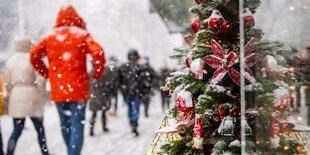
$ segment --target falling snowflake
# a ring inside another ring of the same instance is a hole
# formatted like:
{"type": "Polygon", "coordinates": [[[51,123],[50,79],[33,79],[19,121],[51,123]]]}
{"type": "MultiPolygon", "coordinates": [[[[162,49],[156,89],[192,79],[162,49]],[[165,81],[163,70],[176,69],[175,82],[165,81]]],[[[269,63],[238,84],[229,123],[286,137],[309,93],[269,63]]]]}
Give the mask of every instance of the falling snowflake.
{"type": "Polygon", "coordinates": [[[72,112],[68,110],[65,110],[63,113],[65,114],[63,115],[70,116],[72,115],[72,112]]]}
{"type": "Polygon", "coordinates": [[[62,58],[63,61],[67,61],[71,59],[71,53],[67,51],[63,53],[62,58]]]}
{"type": "Polygon", "coordinates": [[[63,42],[66,38],[68,36],[64,35],[57,35],[56,38],[59,42],[63,42]]]}

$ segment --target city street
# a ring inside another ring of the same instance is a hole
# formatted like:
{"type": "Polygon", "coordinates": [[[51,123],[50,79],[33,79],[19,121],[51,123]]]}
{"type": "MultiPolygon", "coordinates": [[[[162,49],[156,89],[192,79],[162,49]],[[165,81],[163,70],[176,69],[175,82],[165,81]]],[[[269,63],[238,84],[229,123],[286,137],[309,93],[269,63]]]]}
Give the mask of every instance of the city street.
{"type": "MultiPolygon", "coordinates": [[[[158,93],[153,99],[150,106],[150,114],[149,118],[145,118],[142,104],[140,110],[139,130],[140,134],[138,138],[132,135],[127,116],[127,105],[125,105],[119,96],[119,109],[117,117],[112,117],[108,115],[108,127],[111,131],[103,133],[101,126],[101,122],[98,116],[95,126],[95,136],[93,137],[89,136],[89,120],[91,113],[87,108],[86,117],[86,123],[84,135],[85,135],[84,144],[82,154],[88,155],[93,154],[116,155],[133,155],[133,151],[135,155],[144,155],[149,147],[164,116],[161,109],[160,97],[158,93]]],[[[47,138],[47,143],[50,153],[54,155],[66,155],[66,149],[61,135],[59,121],[59,117],[55,105],[51,104],[48,104],[45,109],[44,120],[45,130],[47,138]]],[[[29,118],[27,119],[25,128],[17,144],[15,155],[35,155],[40,154],[40,149],[37,140],[37,136],[33,125],[29,118]]],[[[1,126],[4,146],[6,149],[8,138],[12,131],[13,125],[12,119],[6,115],[1,118],[1,126]]]]}

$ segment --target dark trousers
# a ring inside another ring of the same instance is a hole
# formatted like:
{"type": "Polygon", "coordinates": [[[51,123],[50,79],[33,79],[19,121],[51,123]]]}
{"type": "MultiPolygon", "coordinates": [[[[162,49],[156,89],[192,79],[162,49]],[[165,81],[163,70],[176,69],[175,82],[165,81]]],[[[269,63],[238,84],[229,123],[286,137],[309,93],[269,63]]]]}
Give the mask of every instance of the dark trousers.
{"type": "Polygon", "coordinates": [[[150,96],[152,95],[146,95],[142,98],[142,102],[144,106],[144,112],[146,117],[148,117],[148,113],[150,101],[150,96]]]}
{"type": "MultiPolygon", "coordinates": [[[[97,115],[97,111],[95,112],[93,112],[91,118],[92,120],[96,120],[97,115]]],[[[106,112],[104,109],[102,112],[102,120],[105,120],[106,118],[106,112]]]]}
{"type": "Polygon", "coordinates": [[[57,109],[60,117],[61,129],[63,138],[67,147],[68,153],[68,155],[80,155],[81,153],[82,148],[84,139],[84,133],[85,117],[86,101],[81,101],[79,102],[64,102],[56,103],[57,109]]]}
{"type": "Polygon", "coordinates": [[[111,102],[113,106],[114,104],[114,111],[117,112],[118,104],[118,99],[117,92],[116,94],[112,94],[111,97],[111,102]]]}
{"type": "Polygon", "coordinates": [[[307,115],[308,119],[307,117],[308,121],[308,125],[310,125],[310,85],[308,85],[306,89],[305,87],[305,95],[307,96],[305,96],[307,108],[308,108],[308,117],[307,115]]]}
{"type": "MultiPolygon", "coordinates": [[[[96,121],[97,113],[99,111],[95,111],[91,113],[93,114],[92,115],[90,121],[90,135],[93,136],[94,134],[94,126],[96,121]]],[[[102,113],[101,118],[103,131],[105,132],[109,131],[106,126],[107,126],[106,114],[106,110],[102,110],[102,113]]]]}
{"type": "MultiPolygon", "coordinates": [[[[25,123],[25,118],[14,118],[13,121],[14,125],[14,129],[9,139],[7,149],[7,155],[13,155],[16,145],[17,141],[21,134],[23,130],[25,123]]],[[[40,118],[32,117],[31,120],[33,123],[38,135],[38,139],[40,146],[42,154],[48,154],[48,150],[47,148],[45,135],[43,123],[43,118],[40,118]]]]}
{"type": "Polygon", "coordinates": [[[161,92],[162,107],[162,110],[165,111],[165,106],[166,106],[168,110],[170,108],[169,101],[169,95],[165,92],[161,92]]]}
{"type": "Polygon", "coordinates": [[[0,127],[0,155],[4,155],[3,146],[2,136],[1,131],[1,124],[0,127]]]}

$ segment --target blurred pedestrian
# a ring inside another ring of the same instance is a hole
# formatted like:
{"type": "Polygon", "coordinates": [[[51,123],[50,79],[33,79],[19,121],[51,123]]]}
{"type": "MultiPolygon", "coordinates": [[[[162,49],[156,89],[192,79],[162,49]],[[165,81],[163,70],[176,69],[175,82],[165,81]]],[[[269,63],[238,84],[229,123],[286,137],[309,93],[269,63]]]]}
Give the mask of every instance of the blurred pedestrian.
{"type": "Polygon", "coordinates": [[[310,88],[309,90],[310,84],[310,47],[307,47],[305,53],[305,54],[301,59],[300,65],[301,71],[303,75],[304,87],[305,88],[306,104],[308,107],[308,125],[310,125],[310,88]]]}
{"type": "Polygon", "coordinates": [[[104,132],[108,132],[109,130],[107,127],[107,121],[106,112],[110,109],[111,105],[111,98],[112,94],[111,85],[114,85],[113,76],[114,70],[109,70],[111,69],[107,66],[105,71],[103,77],[95,81],[91,81],[90,84],[90,91],[91,95],[89,108],[92,113],[92,115],[90,121],[90,135],[93,136],[94,134],[94,126],[96,121],[97,113],[97,112],[102,111],[102,118],[101,116],[102,124],[102,128],[104,132]]]}
{"type": "Polygon", "coordinates": [[[110,84],[109,82],[110,93],[111,105],[115,108],[111,112],[110,114],[113,116],[117,116],[118,98],[119,80],[119,68],[117,58],[115,56],[111,56],[109,59],[108,63],[107,61],[109,72],[109,78],[110,84]]]}
{"type": "Polygon", "coordinates": [[[120,88],[123,95],[124,99],[128,106],[128,114],[132,131],[135,136],[138,136],[139,134],[137,130],[140,106],[142,94],[144,76],[143,75],[144,70],[142,66],[137,63],[137,62],[140,57],[136,49],[131,49],[128,53],[128,62],[121,65],[119,70],[120,80],[120,88]]]}
{"type": "MultiPolygon", "coordinates": [[[[166,79],[170,74],[171,72],[167,66],[165,66],[167,65],[163,66],[160,70],[159,84],[160,86],[164,86],[166,83],[166,79]]],[[[161,90],[161,94],[162,108],[163,112],[165,112],[166,108],[169,109],[170,107],[169,95],[169,91],[163,90],[161,90]]]]}
{"type": "MultiPolygon", "coordinates": [[[[3,86],[2,77],[0,73],[0,116],[4,114],[5,110],[3,96],[3,86]]],[[[2,136],[1,131],[1,123],[0,126],[0,155],[4,155],[3,146],[2,136]]]]}
{"type": "Polygon", "coordinates": [[[144,111],[145,117],[148,117],[149,114],[148,113],[150,101],[151,96],[154,95],[153,88],[155,87],[156,79],[156,73],[152,67],[150,66],[149,61],[149,57],[143,57],[140,62],[144,69],[144,79],[145,79],[143,84],[142,95],[142,102],[144,106],[144,111]]]}
{"type": "Polygon", "coordinates": [[[23,130],[25,123],[26,116],[30,118],[33,123],[38,135],[38,139],[40,146],[41,151],[43,155],[49,154],[47,147],[46,140],[45,132],[43,124],[43,117],[44,107],[46,99],[45,89],[46,83],[45,79],[40,76],[33,68],[29,61],[29,53],[32,47],[32,43],[30,39],[26,37],[20,37],[15,39],[15,45],[16,53],[6,62],[4,72],[4,77],[5,89],[7,90],[8,102],[8,115],[13,117],[14,129],[9,139],[7,147],[7,155],[11,155],[13,154],[18,140],[23,130]]]}
{"type": "Polygon", "coordinates": [[[302,78],[302,72],[300,72],[300,68],[301,58],[300,54],[297,49],[293,48],[292,51],[291,55],[289,57],[288,62],[287,60],[288,64],[289,65],[293,67],[293,71],[292,69],[291,72],[294,72],[296,80],[295,84],[294,84],[296,88],[295,90],[289,90],[291,91],[296,95],[294,96],[291,95],[291,106],[296,112],[300,112],[301,104],[301,98],[300,90],[302,81],[301,76],[302,78]],[[295,100],[297,102],[294,102],[294,98],[295,100]]]}
{"type": "Polygon", "coordinates": [[[63,139],[64,139],[69,155],[80,155],[82,149],[84,138],[85,112],[87,101],[90,97],[89,90],[89,80],[93,80],[102,76],[105,70],[104,66],[105,62],[104,52],[102,48],[92,37],[86,29],[86,26],[83,20],[71,5],[61,7],[56,20],[56,24],[53,31],[45,37],[36,45],[32,48],[30,60],[35,69],[40,72],[42,76],[50,81],[51,89],[51,100],[56,103],[56,106],[59,114],[63,139]],[[92,56],[94,68],[92,75],[87,75],[86,58],[88,52],[92,56]],[[43,60],[46,55],[48,59],[49,67],[47,68],[43,60]]]}

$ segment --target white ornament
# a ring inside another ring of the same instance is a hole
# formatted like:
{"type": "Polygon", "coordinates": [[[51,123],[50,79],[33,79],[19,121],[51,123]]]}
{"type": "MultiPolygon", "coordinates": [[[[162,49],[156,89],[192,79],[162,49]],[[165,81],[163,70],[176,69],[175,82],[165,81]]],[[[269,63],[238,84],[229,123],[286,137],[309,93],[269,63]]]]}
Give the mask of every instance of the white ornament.
{"type": "Polygon", "coordinates": [[[188,62],[186,63],[190,65],[188,66],[192,72],[196,74],[195,78],[198,79],[203,79],[203,74],[207,74],[207,71],[203,69],[204,67],[203,60],[200,58],[198,58],[191,62],[192,61],[188,58],[186,61],[188,62]]]}
{"type": "Polygon", "coordinates": [[[235,121],[231,116],[227,116],[223,118],[223,120],[218,129],[218,133],[224,136],[232,136],[234,135],[234,131],[235,121]]]}
{"type": "Polygon", "coordinates": [[[264,58],[263,62],[267,68],[268,71],[276,69],[278,65],[276,60],[273,56],[269,55],[268,55],[264,58]]]}
{"type": "Polygon", "coordinates": [[[193,107],[192,96],[192,94],[190,92],[186,91],[180,91],[182,92],[178,93],[178,95],[176,96],[181,97],[185,100],[185,103],[183,104],[181,104],[181,106],[186,107],[193,107]]]}
{"type": "Polygon", "coordinates": [[[280,141],[280,137],[276,135],[272,136],[274,137],[270,137],[270,141],[271,147],[275,149],[276,148],[279,146],[280,141]]]}
{"type": "Polygon", "coordinates": [[[280,87],[276,89],[272,92],[275,94],[275,106],[279,106],[283,104],[287,104],[286,105],[290,102],[290,97],[289,90],[287,88],[283,87],[280,87]],[[287,101],[284,101],[285,100],[287,101]],[[285,102],[287,103],[284,103],[285,102]]]}

